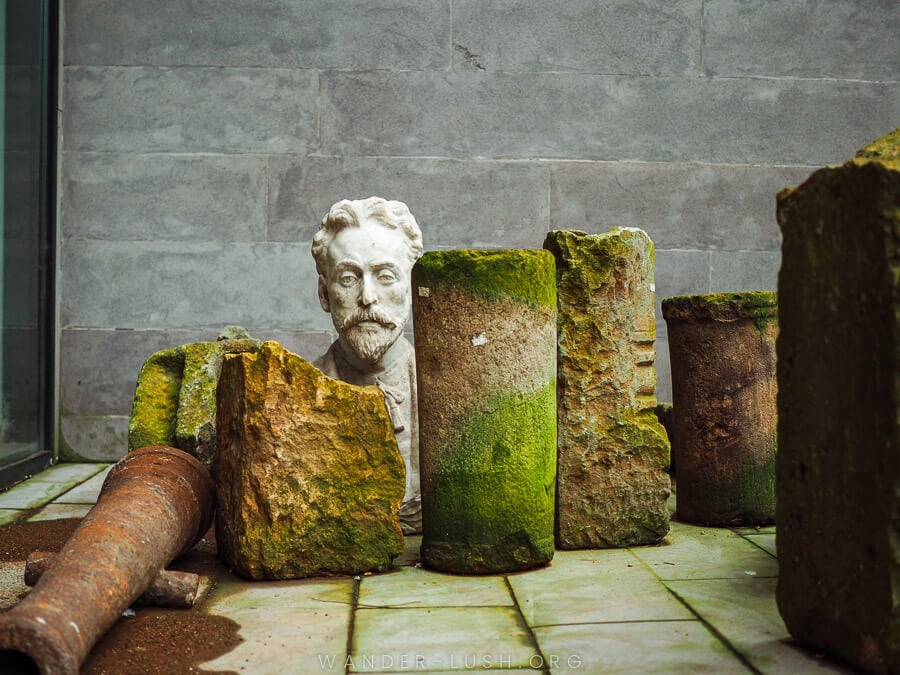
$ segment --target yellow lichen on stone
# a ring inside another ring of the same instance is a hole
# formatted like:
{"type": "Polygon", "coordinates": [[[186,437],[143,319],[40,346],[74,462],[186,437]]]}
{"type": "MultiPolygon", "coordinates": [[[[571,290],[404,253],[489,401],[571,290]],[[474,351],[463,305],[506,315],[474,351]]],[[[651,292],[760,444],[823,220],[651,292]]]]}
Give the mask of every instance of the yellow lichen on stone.
{"type": "Polygon", "coordinates": [[[226,355],[219,384],[217,425],[219,453],[214,469],[218,495],[217,538],[220,554],[230,567],[243,576],[254,579],[281,579],[387,570],[404,545],[399,523],[399,508],[405,489],[405,466],[397,446],[382,392],[375,386],[357,387],[325,376],[321,371],[275,342],[265,342],[257,353],[226,355]]]}
{"type": "Polygon", "coordinates": [[[654,323],[654,250],[647,234],[632,228],[616,228],[597,236],[569,229],[549,232],[544,245],[557,259],[558,314],[558,479],[556,540],[560,548],[620,547],[659,542],[669,530],[667,502],[670,488],[668,436],[655,416],[654,323]]]}
{"type": "Polygon", "coordinates": [[[178,349],[171,349],[155,353],[144,363],[138,377],[129,426],[129,451],[152,445],[174,445],[176,418],[184,364],[184,353],[178,349]]]}
{"type": "Polygon", "coordinates": [[[251,338],[241,337],[214,341],[190,343],[155,353],[147,359],[138,376],[129,427],[129,451],[150,445],[164,445],[178,448],[195,456],[208,468],[212,466],[216,453],[216,391],[223,355],[227,353],[254,352],[259,348],[260,342],[251,338]]]}

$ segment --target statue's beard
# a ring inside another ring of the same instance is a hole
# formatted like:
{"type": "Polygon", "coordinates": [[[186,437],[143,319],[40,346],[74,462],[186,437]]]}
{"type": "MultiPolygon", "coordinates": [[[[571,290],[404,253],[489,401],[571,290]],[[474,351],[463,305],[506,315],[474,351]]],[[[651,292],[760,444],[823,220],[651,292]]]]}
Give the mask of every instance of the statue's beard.
{"type": "Polygon", "coordinates": [[[382,310],[378,309],[363,309],[355,312],[344,319],[340,327],[340,334],[343,340],[360,360],[368,364],[373,365],[379,361],[401,335],[405,321],[398,320],[382,310]],[[359,325],[368,322],[365,326],[359,325]]]}

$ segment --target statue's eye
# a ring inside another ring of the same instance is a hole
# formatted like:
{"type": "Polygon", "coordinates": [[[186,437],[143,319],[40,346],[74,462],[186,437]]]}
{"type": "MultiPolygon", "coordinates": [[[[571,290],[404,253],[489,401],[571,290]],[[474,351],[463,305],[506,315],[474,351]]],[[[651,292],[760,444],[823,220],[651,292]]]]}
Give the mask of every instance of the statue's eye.
{"type": "Polygon", "coordinates": [[[350,287],[356,284],[358,280],[358,276],[350,272],[345,272],[340,275],[338,279],[339,284],[344,287],[350,287]]]}
{"type": "Polygon", "coordinates": [[[397,276],[391,271],[386,269],[382,270],[378,273],[378,280],[382,283],[387,284],[392,283],[397,281],[397,276]]]}

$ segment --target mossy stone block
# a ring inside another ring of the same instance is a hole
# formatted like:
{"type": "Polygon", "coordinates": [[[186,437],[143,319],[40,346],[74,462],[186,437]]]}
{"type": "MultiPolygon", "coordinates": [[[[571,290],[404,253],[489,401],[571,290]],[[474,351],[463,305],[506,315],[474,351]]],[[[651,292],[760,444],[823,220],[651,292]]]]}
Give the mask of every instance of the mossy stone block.
{"type": "Polygon", "coordinates": [[[554,552],[555,436],[555,267],[552,255],[542,250],[466,251],[427,252],[413,269],[413,292],[420,426],[420,462],[423,508],[422,561],[433,568],[456,573],[494,573],[533,568],[550,562],[554,552]]]}
{"type": "Polygon", "coordinates": [[[129,427],[129,452],[149,445],[161,445],[175,447],[195,456],[209,469],[214,462],[216,451],[216,390],[224,355],[228,353],[255,352],[261,343],[240,333],[235,339],[190,343],[155,353],[146,360],[138,376],[129,427]]]}
{"type": "Polygon", "coordinates": [[[778,219],[783,236],[783,261],[779,278],[778,399],[777,519],[780,574],[776,594],[779,610],[791,635],[803,644],[829,652],[866,672],[900,672],[900,536],[900,267],[900,130],[896,130],[841,166],[820,169],[799,187],[783,190],[778,197],[778,219]]]}
{"type": "Polygon", "coordinates": [[[178,404],[184,366],[184,355],[181,349],[166,349],[153,354],[144,362],[138,376],[129,427],[129,451],[148,446],[174,446],[178,404]]]}
{"type": "Polygon", "coordinates": [[[376,386],[359,387],[335,380],[275,342],[265,342],[256,353],[226,354],[219,383],[217,426],[219,453],[213,471],[217,489],[216,529],[219,552],[230,568],[249,579],[286,579],[387,570],[404,548],[398,513],[405,490],[405,465],[399,451],[382,391],[376,386]]]}
{"type": "Polygon", "coordinates": [[[571,230],[550,231],[543,245],[556,257],[558,298],[558,466],[556,544],[564,549],[622,547],[660,542],[670,529],[666,502],[671,490],[668,470],[670,450],[667,434],[655,416],[656,398],[654,294],[654,248],[647,234],[635,228],[615,228],[600,235],[571,230]]]}

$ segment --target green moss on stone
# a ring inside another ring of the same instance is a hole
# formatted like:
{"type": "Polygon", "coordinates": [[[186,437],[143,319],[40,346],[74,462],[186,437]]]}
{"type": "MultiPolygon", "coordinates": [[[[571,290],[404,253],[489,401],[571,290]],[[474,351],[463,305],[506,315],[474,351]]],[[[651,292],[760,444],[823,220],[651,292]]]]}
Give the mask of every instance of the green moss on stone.
{"type": "Polygon", "coordinates": [[[725,320],[750,319],[759,332],[765,332],[769,325],[778,325],[778,316],[777,293],[773,291],[752,291],[750,292],[732,292],[678,296],[674,296],[663,299],[662,304],[663,317],[667,320],[693,321],[698,320],[725,320]]]}
{"type": "Polygon", "coordinates": [[[896,165],[900,164],[900,127],[885,136],[875,141],[871,144],[858,152],[854,161],[858,163],[858,160],[876,160],[891,165],[896,165]]]}
{"type": "Polygon", "coordinates": [[[670,464],[671,447],[666,430],[656,416],[655,409],[625,410],[620,412],[615,419],[615,423],[607,430],[606,435],[616,440],[624,447],[640,453],[642,457],[648,465],[654,466],[662,471],[666,471],[670,464]]]}
{"type": "Polygon", "coordinates": [[[762,525],[774,522],[775,514],[775,473],[776,455],[773,451],[770,460],[763,464],[750,461],[744,464],[735,477],[726,480],[722,479],[688,485],[678,484],[677,514],[690,522],[714,525],[762,525]]]}
{"type": "Polygon", "coordinates": [[[635,248],[639,246],[649,254],[651,267],[655,262],[655,254],[652,242],[646,233],[639,229],[617,227],[601,234],[590,234],[577,230],[555,230],[548,233],[544,242],[544,248],[554,254],[557,266],[557,276],[561,285],[574,289],[584,289],[590,297],[591,292],[605,285],[613,273],[622,266],[622,261],[633,257],[635,248]]]}
{"type": "Polygon", "coordinates": [[[425,253],[415,266],[413,272],[413,293],[421,292],[420,288],[451,286],[461,288],[491,300],[507,298],[525,302],[533,306],[556,307],[555,260],[548,251],[525,249],[485,250],[462,249],[447,251],[434,251],[425,253]]]}
{"type": "Polygon", "coordinates": [[[860,151],[857,158],[841,166],[818,170],[797,188],[779,194],[777,214],[783,236],[780,298],[783,319],[778,345],[778,413],[779,449],[776,486],[779,560],[780,566],[776,600],[787,630],[799,641],[837,655],[862,672],[900,672],[900,623],[897,619],[900,548],[897,521],[900,493],[898,489],[900,370],[900,320],[896,310],[900,289],[898,246],[900,231],[900,129],[860,151]]]}
{"type": "Polygon", "coordinates": [[[144,363],[138,377],[129,428],[128,447],[130,451],[150,445],[161,445],[174,446],[178,403],[184,365],[184,352],[179,348],[157,352],[144,363]]]}
{"type": "Polygon", "coordinates": [[[679,304],[684,304],[694,307],[724,307],[738,311],[745,308],[750,309],[772,307],[777,307],[777,293],[773,291],[750,291],[746,292],[728,292],[668,297],[663,302],[670,305],[679,304]]]}
{"type": "Polygon", "coordinates": [[[554,521],[556,450],[555,405],[555,380],[539,391],[527,394],[517,393],[495,397],[484,408],[491,411],[474,414],[457,434],[457,442],[441,452],[428,489],[423,491],[425,522],[422,556],[428,564],[439,569],[460,573],[488,573],[526,569],[545,564],[551,560],[554,552],[554,521]]]}
{"type": "Polygon", "coordinates": [[[207,467],[211,466],[215,454],[216,440],[216,392],[226,343],[223,341],[194,343],[183,346],[185,362],[179,398],[176,426],[176,447],[198,457],[207,467]]]}
{"type": "Polygon", "coordinates": [[[167,445],[189,452],[210,468],[215,455],[216,441],[216,392],[224,354],[255,352],[261,343],[251,338],[242,338],[187,344],[155,353],[146,360],[138,376],[129,429],[129,451],[149,445],[167,445]]]}

